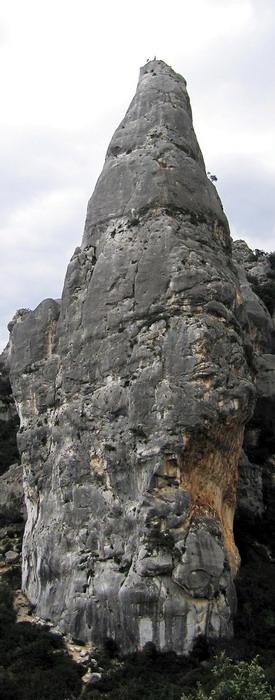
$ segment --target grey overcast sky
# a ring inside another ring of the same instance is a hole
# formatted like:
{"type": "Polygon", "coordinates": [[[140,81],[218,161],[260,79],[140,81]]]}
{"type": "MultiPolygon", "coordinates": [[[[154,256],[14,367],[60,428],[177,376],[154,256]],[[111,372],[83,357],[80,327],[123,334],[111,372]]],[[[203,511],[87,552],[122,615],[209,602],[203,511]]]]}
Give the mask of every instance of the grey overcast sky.
{"type": "Polygon", "coordinates": [[[0,175],[1,286],[0,309],[0,348],[7,342],[6,325],[18,307],[34,307],[45,297],[60,297],[67,264],[74,249],[81,241],[88,200],[102,168],[107,146],[135,91],[140,66],[155,55],[169,64],[186,78],[193,111],[194,125],[207,168],[218,177],[217,187],[229,220],[233,238],[243,238],[254,248],[273,250],[275,245],[275,0],[141,0],[137,3],[120,0],[9,0],[0,7],[0,60],[1,82],[0,139],[1,154],[0,175]]]}

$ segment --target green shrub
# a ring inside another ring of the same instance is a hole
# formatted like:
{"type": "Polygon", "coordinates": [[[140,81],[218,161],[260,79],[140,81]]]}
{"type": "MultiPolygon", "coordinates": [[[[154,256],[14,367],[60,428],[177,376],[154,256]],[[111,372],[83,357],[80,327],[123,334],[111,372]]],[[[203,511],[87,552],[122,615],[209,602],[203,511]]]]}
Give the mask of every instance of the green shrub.
{"type": "Polygon", "coordinates": [[[234,662],[222,653],[217,659],[212,671],[214,684],[214,688],[207,692],[199,685],[195,691],[187,695],[183,694],[181,700],[272,700],[272,690],[267,681],[264,671],[258,662],[258,656],[249,662],[243,661],[234,662]]]}
{"type": "Polygon", "coordinates": [[[46,628],[42,629],[28,622],[16,622],[16,613],[13,607],[13,596],[9,587],[3,583],[0,588],[0,700],[67,700],[78,697],[81,690],[81,669],[67,654],[62,638],[53,636],[46,628]]]}

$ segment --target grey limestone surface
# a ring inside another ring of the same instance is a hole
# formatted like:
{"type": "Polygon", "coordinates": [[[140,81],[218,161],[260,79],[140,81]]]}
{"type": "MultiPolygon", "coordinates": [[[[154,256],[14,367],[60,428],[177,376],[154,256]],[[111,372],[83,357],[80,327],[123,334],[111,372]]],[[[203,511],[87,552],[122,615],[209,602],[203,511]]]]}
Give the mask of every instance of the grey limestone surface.
{"type": "MultiPolygon", "coordinates": [[[[208,178],[192,124],[191,110],[185,80],[162,61],[151,61],[142,68],[135,97],[110,143],[103,170],[89,203],[82,245],[76,249],[68,267],[61,301],[45,300],[34,310],[19,314],[12,323],[9,350],[10,378],[20,420],[18,443],[24,474],[24,488],[28,515],[23,544],[23,588],[41,617],[49,619],[73,637],[102,645],[107,638],[114,638],[123,654],[141,648],[150,641],[163,651],[189,652],[198,636],[231,636],[235,599],[233,580],[239,561],[232,533],[236,496],[237,467],[242,446],[244,427],[254,411],[255,391],[249,351],[248,308],[242,292],[246,283],[232,258],[229,226],[215,187],[208,178]]],[[[269,323],[264,306],[256,310],[265,333],[269,323]]]]}

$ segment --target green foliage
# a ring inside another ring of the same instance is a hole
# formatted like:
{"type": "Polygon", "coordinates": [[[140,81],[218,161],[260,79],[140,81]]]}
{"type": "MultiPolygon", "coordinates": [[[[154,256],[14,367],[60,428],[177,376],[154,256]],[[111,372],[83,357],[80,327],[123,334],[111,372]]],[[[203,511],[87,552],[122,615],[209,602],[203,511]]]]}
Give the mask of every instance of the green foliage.
{"type": "Polygon", "coordinates": [[[81,689],[81,683],[79,667],[72,661],[64,649],[63,640],[52,635],[45,629],[38,628],[30,623],[26,622],[16,622],[16,614],[13,608],[13,597],[7,585],[0,584],[0,700],[53,700],[63,700],[78,697],[81,689]]]}
{"type": "Polygon", "coordinates": [[[269,255],[268,254],[266,251],[259,249],[255,249],[253,252],[254,258],[255,260],[259,260],[261,258],[265,258],[269,255]]]}
{"type": "Polygon", "coordinates": [[[100,681],[96,689],[90,688],[86,690],[84,694],[85,700],[98,700],[99,697],[114,700],[151,700],[180,700],[187,678],[191,685],[202,677],[202,670],[198,660],[181,658],[172,653],[168,654],[154,653],[148,650],[141,653],[133,654],[122,661],[117,659],[112,660],[107,671],[106,666],[106,660],[101,659],[101,664],[106,669],[102,681],[100,681]]]}
{"type": "Polygon", "coordinates": [[[188,694],[183,694],[180,700],[272,700],[272,690],[266,679],[265,672],[259,664],[257,656],[251,662],[242,661],[234,662],[223,654],[216,658],[212,670],[214,687],[206,692],[200,684],[195,691],[188,694]]]}
{"type": "MultiPolygon", "coordinates": [[[[8,587],[1,586],[0,592],[0,700],[73,700],[99,700],[103,698],[114,700],[193,700],[254,700],[274,700],[264,672],[259,663],[257,658],[252,661],[232,661],[224,654],[215,657],[213,664],[209,661],[209,649],[204,639],[199,643],[190,658],[180,658],[173,654],[159,654],[154,648],[149,648],[141,654],[135,654],[123,660],[119,659],[113,649],[107,649],[98,660],[105,670],[100,681],[94,686],[82,687],[80,669],[67,654],[61,638],[52,636],[45,628],[41,629],[27,622],[16,623],[15,613],[12,604],[12,596],[8,587]]],[[[266,611],[267,626],[273,631],[272,605],[266,611]]],[[[275,673],[275,665],[269,669],[269,681],[273,684],[275,673]]]]}

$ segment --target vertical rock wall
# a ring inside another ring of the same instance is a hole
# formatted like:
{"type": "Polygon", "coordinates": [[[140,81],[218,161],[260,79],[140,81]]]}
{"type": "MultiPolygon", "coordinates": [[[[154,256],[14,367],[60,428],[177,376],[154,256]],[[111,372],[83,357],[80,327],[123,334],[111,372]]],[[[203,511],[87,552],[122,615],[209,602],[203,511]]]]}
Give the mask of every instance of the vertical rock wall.
{"type": "Polygon", "coordinates": [[[9,378],[9,369],[8,364],[7,351],[4,351],[0,356],[0,476],[5,473],[12,464],[18,461],[19,457],[16,440],[16,436],[19,425],[19,420],[12,394],[12,391],[9,378]]]}
{"type": "Polygon", "coordinates": [[[160,60],[142,67],[137,92],[108,149],[105,164],[88,207],[82,247],[77,248],[68,267],[61,304],[48,299],[14,325],[11,336],[11,379],[20,417],[19,446],[23,465],[28,517],[24,540],[23,586],[41,617],[50,618],[76,637],[102,644],[107,637],[114,638],[123,653],[142,648],[149,641],[161,649],[187,653],[199,635],[230,636],[235,602],[233,579],[239,564],[232,533],[236,493],[237,469],[245,424],[253,411],[254,395],[242,326],[243,308],[238,277],[232,262],[229,229],[216,189],[208,179],[193,127],[185,80],[160,60]]]}
{"type": "Polygon", "coordinates": [[[240,465],[238,522],[237,520],[238,538],[252,541],[256,533],[259,540],[263,537],[273,548],[273,524],[264,521],[274,521],[274,505],[275,427],[275,272],[269,260],[273,261],[273,254],[269,255],[259,251],[252,252],[244,241],[235,241],[233,245],[233,256],[237,267],[247,323],[245,331],[253,360],[253,372],[255,376],[256,398],[255,411],[245,430],[243,450],[240,465]]]}

